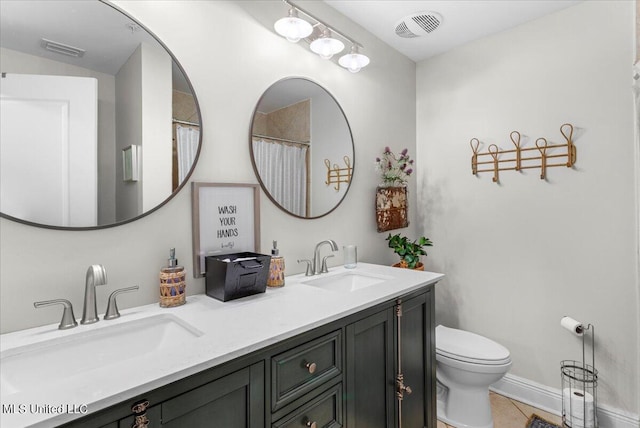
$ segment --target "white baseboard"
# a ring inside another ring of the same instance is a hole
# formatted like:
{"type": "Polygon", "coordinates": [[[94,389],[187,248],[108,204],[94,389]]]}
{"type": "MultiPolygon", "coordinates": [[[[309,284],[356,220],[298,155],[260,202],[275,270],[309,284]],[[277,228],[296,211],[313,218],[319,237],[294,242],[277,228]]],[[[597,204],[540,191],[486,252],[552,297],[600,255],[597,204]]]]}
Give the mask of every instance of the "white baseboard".
{"type": "MultiPolygon", "coordinates": [[[[495,392],[513,399],[530,405],[553,414],[560,416],[562,411],[562,395],[560,390],[542,385],[530,380],[513,375],[507,374],[502,380],[492,385],[490,389],[495,392]]],[[[638,428],[640,425],[640,416],[619,410],[606,405],[598,405],[597,415],[599,424],[599,428],[638,428]]]]}

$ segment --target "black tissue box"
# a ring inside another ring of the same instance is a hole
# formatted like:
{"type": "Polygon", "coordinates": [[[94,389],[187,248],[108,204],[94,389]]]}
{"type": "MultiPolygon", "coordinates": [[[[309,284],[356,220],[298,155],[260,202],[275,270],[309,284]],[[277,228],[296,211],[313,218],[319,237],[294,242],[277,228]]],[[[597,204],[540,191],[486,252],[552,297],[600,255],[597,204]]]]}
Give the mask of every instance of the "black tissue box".
{"type": "Polygon", "coordinates": [[[252,252],[244,252],[205,257],[206,275],[206,295],[222,301],[226,301],[265,292],[269,271],[271,256],[252,252]]]}

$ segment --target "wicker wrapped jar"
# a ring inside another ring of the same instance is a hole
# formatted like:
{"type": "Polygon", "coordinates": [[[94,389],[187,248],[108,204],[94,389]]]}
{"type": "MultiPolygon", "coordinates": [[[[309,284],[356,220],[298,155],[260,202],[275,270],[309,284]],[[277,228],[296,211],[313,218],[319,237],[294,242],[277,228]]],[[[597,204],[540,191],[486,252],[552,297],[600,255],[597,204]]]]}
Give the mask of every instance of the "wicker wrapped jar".
{"type": "Polygon", "coordinates": [[[168,266],[161,269],[159,277],[160,281],[160,298],[159,305],[162,307],[173,307],[182,305],[186,303],[186,295],[185,291],[186,287],[186,273],[183,267],[178,265],[177,260],[175,257],[175,249],[172,248],[170,252],[170,257],[168,260],[168,266]]]}

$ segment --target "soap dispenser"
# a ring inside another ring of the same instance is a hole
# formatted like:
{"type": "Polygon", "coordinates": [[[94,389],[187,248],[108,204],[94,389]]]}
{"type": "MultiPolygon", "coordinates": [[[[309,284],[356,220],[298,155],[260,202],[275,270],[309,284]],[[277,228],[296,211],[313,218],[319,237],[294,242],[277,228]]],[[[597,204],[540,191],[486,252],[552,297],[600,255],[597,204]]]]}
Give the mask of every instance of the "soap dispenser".
{"type": "Polygon", "coordinates": [[[279,251],[277,247],[277,241],[273,241],[273,247],[271,251],[271,259],[269,269],[269,273],[267,281],[267,287],[281,287],[285,285],[285,264],[283,256],[279,256],[279,251]]]}
{"type": "Polygon", "coordinates": [[[159,275],[160,281],[160,300],[159,305],[162,307],[172,307],[182,305],[186,303],[186,296],[185,292],[186,284],[185,282],[186,274],[184,267],[178,265],[178,261],[175,256],[175,248],[171,248],[167,266],[162,268],[159,275]]]}

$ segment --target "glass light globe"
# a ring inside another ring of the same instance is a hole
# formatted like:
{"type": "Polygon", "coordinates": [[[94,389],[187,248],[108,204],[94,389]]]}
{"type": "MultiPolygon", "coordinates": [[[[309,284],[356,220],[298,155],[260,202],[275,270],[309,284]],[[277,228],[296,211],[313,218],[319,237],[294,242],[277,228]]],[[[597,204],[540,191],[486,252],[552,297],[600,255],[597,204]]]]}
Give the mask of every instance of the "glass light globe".
{"type": "Polygon", "coordinates": [[[277,33],[293,43],[297,43],[301,39],[308,36],[313,32],[313,28],[310,23],[298,17],[296,9],[291,8],[289,12],[288,16],[280,19],[274,24],[274,28],[277,33]]]}
{"type": "Polygon", "coordinates": [[[310,44],[310,49],[324,59],[330,59],[335,54],[341,52],[344,48],[344,44],[340,40],[332,38],[328,35],[323,35],[322,37],[315,40],[310,44]]]}
{"type": "Polygon", "coordinates": [[[370,63],[370,59],[366,56],[358,52],[358,48],[354,45],[351,49],[350,53],[342,56],[338,61],[341,66],[349,70],[350,72],[355,73],[359,72],[362,68],[366,66],[370,63]]]}

